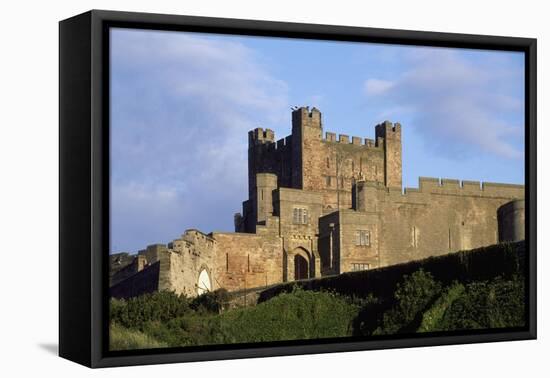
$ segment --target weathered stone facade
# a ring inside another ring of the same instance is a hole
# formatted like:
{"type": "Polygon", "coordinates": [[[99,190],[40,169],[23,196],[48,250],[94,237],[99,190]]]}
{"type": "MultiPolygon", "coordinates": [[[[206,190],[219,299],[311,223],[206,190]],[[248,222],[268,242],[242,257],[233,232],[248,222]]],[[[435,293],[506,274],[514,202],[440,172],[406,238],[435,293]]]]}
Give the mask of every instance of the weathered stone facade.
{"type": "MultiPolygon", "coordinates": [[[[243,202],[243,213],[234,215],[236,233],[211,233],[207,235],[197,230],[189,230],[168,245],[153,245],[140,252],[133,263],[126,262],[119,272],[112,272],[112,296],[135,295],[136,277],[131,276],[154,266],[160,273],[147,277],[158,277],[157,290],[170,290],[192,296],[222,287],[231,291],[263,286],[281,282],[381,267],[441,254],[524,238],[524,186],[443,179],[419,178],[419,188],[402,188],[402,157],[401,124],[386,121],[375,127],[375,140],[327,133],[323,139],[321,111],[303,107],[292,112],[292,135],[276,141],[273,131],[259,128],[249,132],[248,168],[249,172],[249,199],[243,202]]],[[[140,285],[149,289],[156,285],[140,285]]]]}

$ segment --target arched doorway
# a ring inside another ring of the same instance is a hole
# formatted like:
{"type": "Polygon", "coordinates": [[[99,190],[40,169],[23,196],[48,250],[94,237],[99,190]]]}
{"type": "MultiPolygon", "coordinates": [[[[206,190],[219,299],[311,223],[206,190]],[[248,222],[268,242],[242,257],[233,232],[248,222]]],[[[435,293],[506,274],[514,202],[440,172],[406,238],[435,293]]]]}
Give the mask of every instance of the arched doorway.
{"type": "Polygon", "coordinates": [[[294,271],[295,275],[294,279],[297,280],[305,279],[309,278],[309,265],[308,261],[304,257],[297,253],[294,257],[294,271]]]}
{"type": "Polygon", "coordinates": [[[197,289],[197,294],[200,295],[211,291],[212,287],[211,286],[211,281],[207,270],[203,269],[200,273],[198,278],[197,289]]]}

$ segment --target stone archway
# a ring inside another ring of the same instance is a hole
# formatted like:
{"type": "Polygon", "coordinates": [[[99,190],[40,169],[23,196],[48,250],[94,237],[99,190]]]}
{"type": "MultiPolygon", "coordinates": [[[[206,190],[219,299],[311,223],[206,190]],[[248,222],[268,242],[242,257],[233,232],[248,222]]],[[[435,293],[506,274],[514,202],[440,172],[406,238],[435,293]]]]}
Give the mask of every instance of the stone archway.
{"type": "Polygon", "coordinates": [[[294,257],[294,280],[298,280],[305,279],[309,278],[309,262],[300,254],[296,254],[294,257]]]}
{"type": "Polygon", "coordinates": [[[287,274],[288,280],[297,280],[306,279],[312,277],[312,269],[311,265],[312,261],[310,253],[302,247],[298,247],[293,250],[287,254],[287,274]]]}

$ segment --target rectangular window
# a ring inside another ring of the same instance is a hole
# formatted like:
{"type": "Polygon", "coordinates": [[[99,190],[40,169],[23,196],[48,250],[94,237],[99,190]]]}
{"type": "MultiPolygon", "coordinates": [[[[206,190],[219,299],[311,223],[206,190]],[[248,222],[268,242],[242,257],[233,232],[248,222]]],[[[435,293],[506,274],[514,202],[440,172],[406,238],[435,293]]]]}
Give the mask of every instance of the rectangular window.
{"type": "Polygon", "coordinates": [[[331,176],[326,176],[326,185],[327,187],[331,187],[331,176]]]}
{"type": "Polygon", "coordinates": [[[355,236],[355,242],[356,246],[370,246],[370,232],[367,230],[357,230],[355,236]]]}
{"type": "Polygon", "coordinates": [[[293,223],[296,224],[308,224],[309,222],[308,210],[305,208],[299,208],[297,207],[293,209],[293,223]]]}
{"type": "Polygon", "coordinates": [[[360,271],[369,270],[370,268],[370,264],[366,263],[352,263],[351,271],[360,271]]]}

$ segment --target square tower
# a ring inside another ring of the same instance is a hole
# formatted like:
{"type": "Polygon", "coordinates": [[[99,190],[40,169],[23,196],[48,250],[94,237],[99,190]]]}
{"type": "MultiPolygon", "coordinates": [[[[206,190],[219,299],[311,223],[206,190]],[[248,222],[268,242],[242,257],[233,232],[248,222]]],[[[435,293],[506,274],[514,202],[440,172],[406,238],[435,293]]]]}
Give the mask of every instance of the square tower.
{"type": "Polygon", "coordinates": [[[393,124],[389,121],[385,121],[375,127],[375,133],[377,142],[380,141],[383,143],[384,151],[384,183],[386,187],[391,187],[402,188],[402,153],[401,130],[401,125],[398,123],[393,124]]]}

